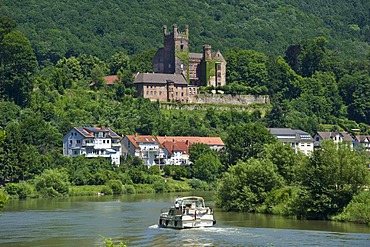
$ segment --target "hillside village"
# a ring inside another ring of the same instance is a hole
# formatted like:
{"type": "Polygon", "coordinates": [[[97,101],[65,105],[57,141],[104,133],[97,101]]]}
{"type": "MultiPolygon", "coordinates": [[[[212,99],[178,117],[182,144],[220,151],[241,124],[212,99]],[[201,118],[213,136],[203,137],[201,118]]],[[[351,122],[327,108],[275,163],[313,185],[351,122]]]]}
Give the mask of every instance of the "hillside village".
{"type": "MultiPolygon", "coordinates": [[[[189,154],[189,148],[194,144],[204,144],[209,146],[211,150],[219,152],[224,148],[224,143],[220,137],[177,136],[130,135],[126,135],[122,137],[108,127],[75,127],[64,136],[63,141],[63,155],[73,157],[83,155],[89,158],[100,157],[105,157],[111,160],[112,164],[120,165],[120,159],[128,156],[135,157],[139,157],[148,168],[157,165],[162,169],[166,165],[190,165],[189,154]]],[[[270,133],[283,143],[292,147],[296,152],[301,152],[308,156],[311,155],[315,148],[320,148],[322,141],[328,140],[332,140],[336,143],[346,143],[352,149],[361,149],[370,152],[370,135],[358,135],[352,136],[345,132],[317,132],[313,138],[309,133],[299,130],[295,130],[288,128],[269,128],[270,133]]]]}

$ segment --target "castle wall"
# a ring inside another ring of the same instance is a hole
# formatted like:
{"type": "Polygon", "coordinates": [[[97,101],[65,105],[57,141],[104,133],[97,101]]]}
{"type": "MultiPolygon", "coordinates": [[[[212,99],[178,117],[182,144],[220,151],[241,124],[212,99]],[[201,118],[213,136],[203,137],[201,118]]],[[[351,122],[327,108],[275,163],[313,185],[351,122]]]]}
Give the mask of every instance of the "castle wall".
{"type": "Polygon", "coordinates": [[[240,95],[218,94],[200,94],[195,97],[194,102],[194,103],[205,104],[233,104],[237,105],[246,104],[260,103],[265,104],[270,103],[269,97],[266,95],[261,95],[257,96],[253,95],[240,95]]]}

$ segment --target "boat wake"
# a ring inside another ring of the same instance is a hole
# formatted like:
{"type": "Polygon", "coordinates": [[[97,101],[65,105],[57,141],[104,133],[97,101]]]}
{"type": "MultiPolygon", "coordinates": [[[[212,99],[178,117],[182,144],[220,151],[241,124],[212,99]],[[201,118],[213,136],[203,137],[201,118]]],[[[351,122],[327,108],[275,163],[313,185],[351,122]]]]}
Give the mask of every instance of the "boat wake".
{"type": "Polygon", "coordinates": [[[152,225],[147,228],[151,229],[157,229],[161,227],[157,224],[153,225],[152,225]]]}

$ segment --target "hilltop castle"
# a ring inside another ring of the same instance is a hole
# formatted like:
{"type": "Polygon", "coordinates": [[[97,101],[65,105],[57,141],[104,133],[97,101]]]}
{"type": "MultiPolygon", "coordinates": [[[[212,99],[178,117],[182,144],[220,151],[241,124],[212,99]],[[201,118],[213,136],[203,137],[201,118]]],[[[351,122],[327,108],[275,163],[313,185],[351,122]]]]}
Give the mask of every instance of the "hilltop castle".
{"type": "Polygon", "coordinates": [[[153,59],[153,73],[138,73],[135,77],[134,83],[137,92],[137,96],[148,98],[153,101],[172,102],[194,102],[198,93],[198,86],[222,86],[226,85],[226,62],[220,51],[212,52],[210,45],[203,45],[203,53],[190,53],[188,44],[189,40],[189,30],[187,25],[184,32],[178,32],[177,25],[173,25],[173,32],[168,32],[166,26],[163,26],[164,42],[164,47],[159,49],[156,53],[153,59]]]}
{"type": "Polygon", "coordinates": [[[155,55],[153,61],[153,73],[176,74],[182,74],[186,79],[190,85],[203,86],[222,86],[226,85],[226,62],[220,51],[214,52],[213,53],[210,45],[203,45],[203,53],[193,53],[189,52],[189,29],[187,25],[184,32],[180,32],[176,24],[174,24],[172,33],[167,31],[167,26],[163,26],[164,43],[164,47],[159,49],[155,55]]]}

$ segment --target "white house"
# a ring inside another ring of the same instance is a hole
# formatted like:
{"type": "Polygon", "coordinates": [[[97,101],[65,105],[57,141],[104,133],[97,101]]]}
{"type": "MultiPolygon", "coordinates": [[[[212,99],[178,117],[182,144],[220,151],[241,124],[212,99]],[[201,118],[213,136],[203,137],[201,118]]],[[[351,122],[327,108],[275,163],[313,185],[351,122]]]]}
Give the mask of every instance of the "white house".
{"type": "Polygon", "coordinates": [[[68,156],[76,156],[83,155],[90,158],[99,157],[103,157],[110,158],[112,163],[115,163],[116,165],[120,165],[121,146],[120,140],[120,136],[107,127],[75,127],[65,135],[63,139],[63,155],[68,156]]]}
{"type": "Polygon", "coordinates": [[[314,141],[310,134],[301,130],[294,130],[290,128],[270,128],[269,130],[271,134],[272,134],[280,141],[291,146],[295,151],[296,152],[300,151],[307,155],[309,155],[313,152],[314,146],[314,141]]]}
{"type": "Polygon", "coordinates": [[[165,155],[161,146],[156,137],[151,135],[138,135],[127,135],[121,140],[122,146],[122,154],[125,158],[127,155],[131,155],[133,157],[137,157],[141,158],[146,166],[150,167],[154,165],[161,165],[165,164],[165,155]]]}
{"type": "Polygon", "coordinates": [[[322,141],[325,140],[333,140],[333,142],[337,144],[340,143],[347,143],[350,147],[352,150],[354,145],[354,140],[350,135],[349,133],[345,132],[340,132],[336,131],[332,132],[322,131],[317,131],[314,137],[314,147],[320,147],[322,141]]]}
{"type": "Polygon", "coordinates": [[[122,154],[125,158],[128,155],[141,158],[148,167],[155,165],[163,166],[164,165],[184,165],[189,164],[189,148],[192,144],[201,143],[208,145],[213,150],[219,151],[225,146],[220,137],[205,137],[183,136],[165,136],[139,135],[126,135],[122,140],[122,154]]]}
{"type": "Polygon", "coordinates": [[[189,147],[186,142],[180,141],[179,142],[173,141],[165,141],[166,142],[162,143],[164,151],[164,152],[167,158],[166,160],[166,164],[171,165],[186,165],[190,164],[189,159],[189,147]]]}
{"type": "Polygon", "coordinates": [[[354,138],[354,145],[356,148],[360,148],[360,147],[364,149],[365,151],[370,152],[370,135],[356,135],[354,138]]]}

